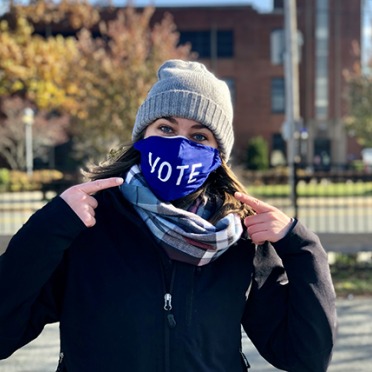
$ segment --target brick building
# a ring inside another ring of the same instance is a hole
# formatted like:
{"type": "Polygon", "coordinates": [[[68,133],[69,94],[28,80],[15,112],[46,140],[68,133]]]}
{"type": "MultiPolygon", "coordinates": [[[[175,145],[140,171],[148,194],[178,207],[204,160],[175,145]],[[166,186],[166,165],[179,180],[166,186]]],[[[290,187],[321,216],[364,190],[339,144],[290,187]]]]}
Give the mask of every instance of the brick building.
{"type": "MultiPolygon", "coordinates": [[[[209,66],[218,76],[226,80],[232,90],[235,110],[234,124],[236,135],[236,144],[234,148],[235,160],[243,159],[249,138],[261,135],[268,141],[272,153],[285,152],[286,145],[281,136],[281,130],[285,117],[285,91],[283,57],[284,39],[284,19],[283,0],[274,0],[273,12],[267,13],[260,13],[250,6],[245,5],[233,6],[165,7],[155,9],[154,21],[160,19],[165,12],[171,13],[181,35],[181,42],[191,42],[194,50],[199,53],[198,59],[209,66]]],[[[359,157],[359,150],[352,138],[348,138],[343,128],[342,117],[346,113],[344,69],[351,69],[358,58],[352,51],[352,43],[361,41],[361,0],[297,0],[297,22],[300,44],[299,84],[301,127],[302,139],[298,150],[302,155],[302,160],[307,162],[334,163],[344,163],[354,157],[359,157]]]]}
{"type": "MultiPolygon", "coordinates": [[[[156,8],[153,18],[154,23],[162,19],[164,13],[171,13],[180,35],[181,43],[190,42],[200,61],[206,64],[218,76],[227,82],[232,92],[234,108],[234,123],[236,139],[232,157],[237,162],[244,160],[249,139],[258,136],[263,136],[269,145],[272,164],[285,157],[286,144],[281,135],[283,123],[285,119],[285,85],[283,59],[284,47],[284,19],[283,0],[273,0],[273,11],[268,13],[260,13],[250,5],[183,6],[156,8]]],[[[345,164],[351,159],[360,157],[360,149],[352,138],[347,137],[341,120],[346,111],[346,84],[342,71],[350,69],[359,58],[353,54],[353,44],[361,40],[361,0],[297,0],[297,19],[300,61],[299,66],[299,90],[301,123],[299,129],[302,135],[298,145],[298,151],[303,162],[314,163],[326,167],[328,163],[345,164]]],[[[62,23],[49,30],[48,34],[60,33],[67,36],[75,33],[62,23]]],[[[113,13],[101,8],[102,14],[106,13],[106,17],[111,18],[113,13]]],[[[35,30],[40,33],[46,32],[38,26],[35,30]]]]}

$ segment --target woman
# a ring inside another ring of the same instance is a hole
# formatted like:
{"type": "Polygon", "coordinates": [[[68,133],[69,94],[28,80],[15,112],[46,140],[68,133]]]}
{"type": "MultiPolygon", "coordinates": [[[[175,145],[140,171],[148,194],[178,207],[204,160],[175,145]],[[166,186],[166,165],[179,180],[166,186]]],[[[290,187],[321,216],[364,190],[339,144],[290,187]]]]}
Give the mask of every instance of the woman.
{"type": "Polygon", "coordinates": [[[138,111],[133,131],[133,144],[112,162],[92,168],[88,175],[92,181],[69,188],[35,214],[13,238],[0,261],[0,327],[0,357],[5,358],[38,335],[47,323],[60,321],[61,352],[58,371],[138,371],[167,372],[214,371],[235,372],[247,370],[248,366],[241,351],[241,325],[264,358],[278,368],[290,371],[325,371],[330,361],[335,330],[335,297],[325,253],[317,237],[302,225],[276,208],[249,196],[227,165],[233,144],[232,109],[228,87],[198,62],[169,60],[160,67],[157,81],[138,111]]]}

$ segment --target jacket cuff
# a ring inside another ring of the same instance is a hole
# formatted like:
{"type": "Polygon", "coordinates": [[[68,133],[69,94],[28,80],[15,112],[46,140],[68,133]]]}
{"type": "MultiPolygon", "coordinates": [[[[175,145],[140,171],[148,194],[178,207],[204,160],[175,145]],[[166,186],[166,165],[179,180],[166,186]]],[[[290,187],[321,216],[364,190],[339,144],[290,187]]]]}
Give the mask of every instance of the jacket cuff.
{"type": "Polygon", "coordinates": [[[272,244],[275,249],[280,256],[288,254],[298,253],[298,252],[306,247],[320,248],[323,250],[319,237],[305,226],[298,220],[294,220],[294,222],[286,236],[277,242],[272,244]]]}

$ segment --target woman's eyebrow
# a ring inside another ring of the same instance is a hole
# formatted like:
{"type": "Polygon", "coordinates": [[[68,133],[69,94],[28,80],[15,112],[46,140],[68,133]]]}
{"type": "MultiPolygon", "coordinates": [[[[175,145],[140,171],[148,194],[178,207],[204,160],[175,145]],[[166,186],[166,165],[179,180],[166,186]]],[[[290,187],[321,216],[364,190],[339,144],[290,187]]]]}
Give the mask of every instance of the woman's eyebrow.
{"type": "MultiPolygon", "coordinates": [[[[196,123],[192,125],[193,130],[194,129],[210,129],[205,125],[200,123],[196,123]]],[[[173,124],[179,125],[179,121],[174,117],[164,117],[162,118],[172,123],[173,124]]]]}
{"type": "Polygon", "coordinates": [[[206,125],[199,123],[197,123],[191,126],[193,127],[191,128],[196,129],[206,129],[210,131],[211,131],[206,125]]]}
{"type": "Polygon", "coordinates": [[[179,124],[179,122],[174,118],[176,117],[164,117],[162,118],[172,123],[173,124],[179,124]]]}

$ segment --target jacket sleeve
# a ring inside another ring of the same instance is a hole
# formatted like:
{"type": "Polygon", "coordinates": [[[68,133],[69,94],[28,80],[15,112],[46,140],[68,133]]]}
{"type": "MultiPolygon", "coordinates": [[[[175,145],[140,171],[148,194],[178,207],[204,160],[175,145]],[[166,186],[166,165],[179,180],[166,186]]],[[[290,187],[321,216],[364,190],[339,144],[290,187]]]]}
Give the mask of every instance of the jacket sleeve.
{"type": "Polygon", "coordinates": [[[335,294],[332,282],[326,253],[322,247],[318,237],[298,222],[286,237],[273,245],[267,244],[257,247],[255,262],[255,273],[243,318],[242,324],[248,336],[264,358],[276,367],[287,371],[316,372],[326,371],[331,358],[336,329],[336,315],[335,294]]]}
{"type": "Polygon", "coordinates": [[[58,282],[56,278],[59,266],[62,260],[64,252],[69,246],[73,240],[85,227],[79,218],[61,198],[57,197],[33,215],[27,222],[12,238],[5,252],[0,257],[0,359],[5,359],[22,346],[38,336],[46,323],[58,321],[58,316],[55,304],[55,286],[49,282],[53,281],[58,282]]]}

